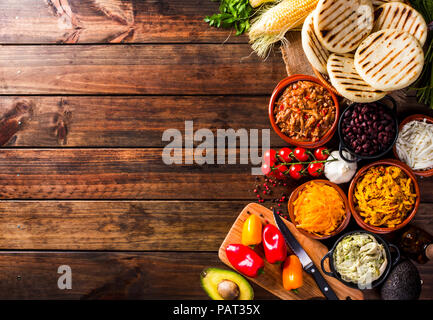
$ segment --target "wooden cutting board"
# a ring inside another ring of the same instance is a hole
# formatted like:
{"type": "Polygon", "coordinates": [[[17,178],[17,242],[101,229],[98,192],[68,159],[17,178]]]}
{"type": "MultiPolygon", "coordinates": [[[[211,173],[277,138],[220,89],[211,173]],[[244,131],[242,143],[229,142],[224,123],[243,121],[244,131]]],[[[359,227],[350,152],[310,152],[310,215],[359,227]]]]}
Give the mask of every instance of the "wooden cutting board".
{"type": "MultiPolygon", "coordinates": [[[[304,272],[304,285],[295,293],[285,290],[282,285],[281,266],[269,264],[265,260],[265,272],[256,278],[247,278],[251,281],[254,282],[275,295],[282,299],[289,300],[300,300],[324,297],[311,275],[304,272]]],[[[232,267],[226,256],[225,249],[229,244],[241,243],[241,236],[243,224],[250,214],[254,214],[258,216],[264,225],[268,223],[275,224],[272,212],[268,209],[256,203],[251,203],[245,207],[233,225],[221,246],[219,250],[219,258],[227,265],[232,267]]],[[[316,266],[320,269],[320,263],[321,259],[328,251],[327,247],[320,242],[309,238],[300,233],[292,223],[283,219],[292,233],[313,261],[316,266]]],[[[348,287],[336,279],[325,275],[322,273],[324,277],[340,299],[346,299],[349,297],[354,300],[362,300],[364,297],[362,292],[348,287]]],[[[262,245],[258,245],[255,250],[264,258],[262,245]]]]}

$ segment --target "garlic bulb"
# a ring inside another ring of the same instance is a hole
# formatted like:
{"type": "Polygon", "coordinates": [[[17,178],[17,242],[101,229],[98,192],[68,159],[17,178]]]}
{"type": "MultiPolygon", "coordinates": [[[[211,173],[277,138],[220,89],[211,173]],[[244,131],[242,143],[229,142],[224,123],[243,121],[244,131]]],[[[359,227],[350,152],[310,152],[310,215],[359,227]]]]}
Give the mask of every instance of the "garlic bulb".
{"type": "MultiPolygon", "coordinates": [[[[327,179],[334,183],[339,184],[346,183],[350,181],[356,172],[357,168],[356,162],[348,162],[344,160],[340,157],[339,151],[333,151],[330,155],[329,159],[337,159],[336,161],[332,161],[325,163],[324,173],[327,179]]],[[[352,156],[347,152],[343,150],[343,155],[348,159],[352,159],[352,156]]]]}

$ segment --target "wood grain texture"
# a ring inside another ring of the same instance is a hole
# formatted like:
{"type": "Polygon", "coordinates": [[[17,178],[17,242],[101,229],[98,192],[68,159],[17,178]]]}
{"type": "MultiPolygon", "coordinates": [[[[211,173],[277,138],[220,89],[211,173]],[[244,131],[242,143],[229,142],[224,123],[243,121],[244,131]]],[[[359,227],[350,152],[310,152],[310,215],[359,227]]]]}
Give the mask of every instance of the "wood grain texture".
{"type": "MultiPolygon", "coordinates": [[[[261,286],[282,299],[287,300],[301,300],[317,298],[324,298],[313,277],[304,271],[303,274],[303,286],[299,288],[297,293],[285,290],[282,284],[281,265],[268,263],[265,259],[264,273],[255,278],[250,278],[251,281],[261,286]]],[[[311,239],[305,236],[300,232],[296,228],[291,222],[285,221],[290,231],[307,253],[340,300],[345,300],[349,298],[353,300],[364,300],[363,293],[359,290],[353,289],[346,286],[336,279],[328,276],[323,273],[320,268],[320,262],[323,257],[328,252],[328,248],[319,241],[311,239]]],[[[241,243],[241,238],[243,225],[250,215],[254,214],[260,219],[263,225],[268,224],[275,224],[271,211],[265,207],[255,203],[250,203],[241,212],[227,235],[219,250],[219,259],[229,266],[232,267],[226,255],[225,248],[232,243],[241,243]]],[[[257,247],[256,250],[260,252],[260,256],[264,257],[263,248],[257,247]]]]}
{"type": "MultiPolygon", "coordinates": [[[[209,299],[200,286],[200,272],[207,267],[225,267],[218,260],[217,253],[184,252],[152,253],[106,252],[0,252],[0,299],[157,299],[209,299]],[[57,270],[60,265],[69,265],[72,270],[72,290],[59,290],[57,286],[58,277],[57,270]]],[[[257,299],[275,299],[275,297],[258,286],[253,285],[257,299]]]]}
{"type": "Polygon", "coordinates": [[[279,54],[272,55],[265,63],[252,54],[248,44],[228,44],[224,45],[210,44],[184,45],[169,44],[165,45],[123,45],[113,46],[107,45],[93,46],[89,45],[79,46],[4,46],[0,52],[0,94],[14,95],[25,94],[146,94],[160,95],[221,94],[270,95],[277,83],[285,76],[284,65],[279,54]]]}
{"type": "Polygon", "coordinates": [[[247,202],[240,201],[130,201],[0,201],[0,248],[15,250],[97,250],[126,251],[216,251],[234,221],[237,214],[247,202]]]}
{"type": "Polygon", "coordinates": [[[0,196],[4,199],[216,199],[240,199],[251,196],[255,177],[251,175],[251,167],[247,165],[186,165],[165,165],[162,160],[162,149],[3,149],[0,155],[0,180],[3,186],[0,192],[0,196]]]}
{"type": "Polygon", "coordinates": [[[163,132],[168,129],[177,129],[184,133],[186,120],[194,121],[194,130],[205,128],[210,130],[215,134],[218,129],[268,129],[271,134],[271,144],[281,146],[286,143],[270,129],[267,115],[268,97],[227,96],[161,96],[123,97],[108,97],[88,96],[84,97],[66,96],[43,96],[23,97],[15,96],[0,98],[0,141],[6,141],[8,147],[163,147],[168,143],[161,140],[163,132]]]}
{"type": "Polygon", "coordinates": [[[31,0],[1,0],[0,5],[0,11],[4,14],[0,15],[0,43],[121,43],[155,43],[170,42],[189,43],[206,42],[210,43],[235,42],[248,42],[247,36],[237,37],[233,35],[228,38],[230,31],[212,28],[203,21],[204,17],[218,11],[218,4],[209,0],[187,0],[183,1],[155,0],[56,0],[35,1],[31,0]]]}

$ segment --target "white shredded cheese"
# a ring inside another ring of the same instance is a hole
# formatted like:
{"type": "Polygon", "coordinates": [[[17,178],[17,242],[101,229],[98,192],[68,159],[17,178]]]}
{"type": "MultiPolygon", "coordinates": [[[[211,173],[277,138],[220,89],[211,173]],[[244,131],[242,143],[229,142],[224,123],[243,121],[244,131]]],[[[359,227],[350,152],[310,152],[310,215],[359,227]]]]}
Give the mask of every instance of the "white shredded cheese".
{"type": "Polygon", "coordinates": [[[427,170],[433,168],[433,124],[429,123],[428,124],[425,118],[422,122],[417,120],[411,121],[404,125],[398,137],[396,144],[396,149],[398,157],[410,167],[414,170],[427,170]]]}

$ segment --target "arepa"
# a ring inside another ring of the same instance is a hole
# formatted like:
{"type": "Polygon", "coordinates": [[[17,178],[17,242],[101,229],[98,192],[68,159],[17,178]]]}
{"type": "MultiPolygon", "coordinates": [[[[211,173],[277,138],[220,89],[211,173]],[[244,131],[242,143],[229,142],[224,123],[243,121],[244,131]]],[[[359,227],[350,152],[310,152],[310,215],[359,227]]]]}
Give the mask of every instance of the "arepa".
{"type": "Polygon", "coordinates": [[[332,52],[339,53],[347,53],[355,50],[359,45],[370,33],[373,28],[373,19],[374,21],[373,6],[371,0],[320,0],[314,12],[314,26],[315,32],[319,40],[325,48],[332,52]]]}
{"type": "Polygon", "coordinates": [[[375,21],[373,29],[373,32],[386,29],[396,29],[406,31],[415,36],[422,46],[423,46],[427,38],[428,28],[426,23],[421,14],[411,7],[405,4],[398,2],[392,2],[385,4],[376,9],[375,14],[375,21]]]}
{"type": "Polygon", "coordinates": [[[316,35],[314,31],[313,20],[313,12],[308,15],[304,23],[301,34],[302,36],[302,46],[306,56],[312,67],[319,71],[320,73],[327,74],[327,63],[330,52],[322,46],[316,35]]]}
{"type": "Polygon", "coordinates": [[[385,96],[386,92],[373,88],[362,79],[357,72],[354,66],[354,54],[350,53],[342,54],[334,54],[336,53],[330,55],[327,65],[328,74],[332,85],[342,96],[354,102],[365,103],[371,102],[379,100],[385,96]]]}
{"type": "Polygon", "coordinates": [[[356,51],[354,61],[356,70],[363,79],[374,88],[385,91],[392,91],[401,89],[406,87],[413,83],[420,75],[423,67],[424,59],[423,51],[417,39],[409,33],[401,30],[393,29],[386,29],[374,33],[364,40],[356,51]]]}
{"type": "Polygon", "coordinates": [[[386,3],[395,2],[406,2],[403,0],[372,0],[373,5],[376,6],[380,6],[386,3]]]}

